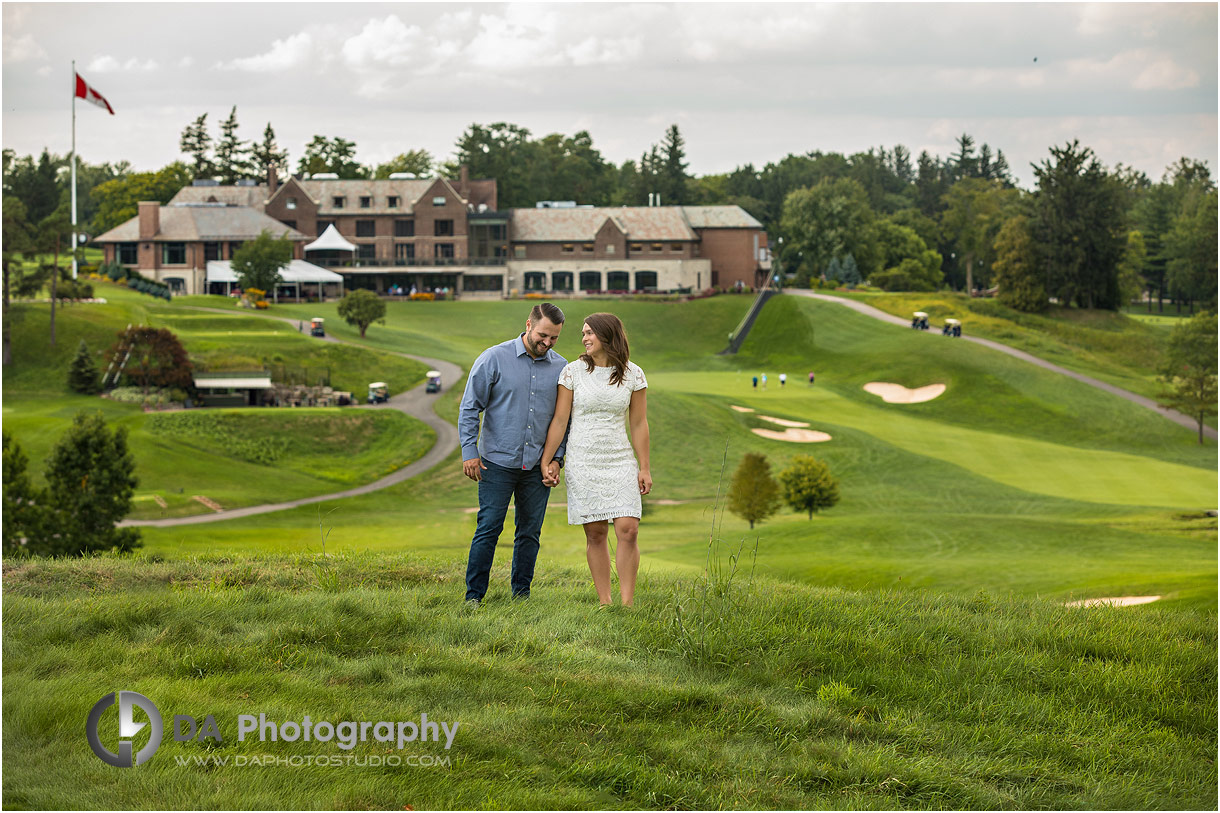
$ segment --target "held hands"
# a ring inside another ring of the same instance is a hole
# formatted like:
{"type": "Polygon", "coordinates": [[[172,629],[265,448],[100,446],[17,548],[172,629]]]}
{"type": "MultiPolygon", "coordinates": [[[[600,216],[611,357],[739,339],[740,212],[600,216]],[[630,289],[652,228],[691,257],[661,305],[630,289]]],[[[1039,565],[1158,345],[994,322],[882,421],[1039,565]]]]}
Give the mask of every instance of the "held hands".
{"type": "Polygon", "coordinates": [[[543,479],[543,485],[549,488],[552,488],[558,485],[559,479],[560,465],[556,460],[543,463],[542,467],[543,479]]]}
{"type": "Polygon", "coordinates": [[[653,484],[652,478],[650,472],[646,470],[640,470],[637,475],[638,483],[641,495],[646,495],[651,492],[653,484]]]}
{"type": "Polygon", "coordinates": [[[487,468],[479,457],[463,461],[463,474],[475,482],[481,482],[481,472],[487,468]]]}

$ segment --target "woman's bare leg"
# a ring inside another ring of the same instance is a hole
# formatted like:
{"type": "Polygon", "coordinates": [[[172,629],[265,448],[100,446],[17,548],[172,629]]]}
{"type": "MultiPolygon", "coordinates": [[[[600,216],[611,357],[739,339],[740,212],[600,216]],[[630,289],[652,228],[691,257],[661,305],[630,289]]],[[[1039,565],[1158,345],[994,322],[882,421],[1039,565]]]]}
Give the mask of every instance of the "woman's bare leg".
{"type": "Polygon", "coordinates": [[[605,606],[612,603],[610,588],[611,582],[611,569],[608,545],[608,522],[604,520],[583,525],[586,537],[586,555],[600,603],[605,606]]]}
{"type": "Polygon", "coordinates": [[[633,603],[640,557],[637,541],[639,520],[634,517],[622,517],[614,519],[617,544],[616,562],[620,585],[621,600],[624,606],[632,606],[633,603]]]}

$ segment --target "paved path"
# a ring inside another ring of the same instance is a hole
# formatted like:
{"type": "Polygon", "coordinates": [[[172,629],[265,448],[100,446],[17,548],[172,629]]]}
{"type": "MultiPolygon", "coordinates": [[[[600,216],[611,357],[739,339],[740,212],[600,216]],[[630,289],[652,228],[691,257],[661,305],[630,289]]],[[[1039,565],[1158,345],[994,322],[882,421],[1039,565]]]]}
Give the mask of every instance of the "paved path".
{"type": "MultiPolygon", "coordinates": [[[[459,446],[457,428],[437,415],[433,408],[439,395],[425,393],[426,382],[411,390],[391,397],[387,403],[354,407],[366,409],[397,409],[424,422],[436,432],[437,442],[424,456],[401,469],[374,482],[339,492],[324,494],[281,503],[245,507],[206,514],[157,520],[124,520],[119,526],[139,526],[166,527],[214,522],[285,510],[301,506],[365,494],[397,484],[439,465],[459,446]]],[[[391,351],[382,351],[421,362],[440,372],[447,387],[460,385],[464,370],[450,362],[391,351]]],[[[231,310],[197,307],[192,309],[234,315],[231,310]]],[[[364,346],[326,336],[325,341],[364,346]]],[[[299,320],[280,318],[296,327],[299,320]]]]}
{"type": "MultiPolygon", "coordinates": [[[[962,336],[961,338],[990,348],[1105,391],[1149,409],[1193,431],[1198,432],[1198,423],[1194,418],[1179,412],[1161,407],[1153,400],[1099,380],[1056,365],[1025,352],[994,341],[972,336],[962,336]]],[[[785,293],[797,295],[842,305],[868,316],[910,329],[910,320],[895,316],[858,301],[799,289],[786,289],[785,293]]],[[[1216,440],[1217,430],[1204,426],[1204,436],[1216,440]]],[[[918,334],[937,335],[929,331],[913,331],[918,334]]]]}

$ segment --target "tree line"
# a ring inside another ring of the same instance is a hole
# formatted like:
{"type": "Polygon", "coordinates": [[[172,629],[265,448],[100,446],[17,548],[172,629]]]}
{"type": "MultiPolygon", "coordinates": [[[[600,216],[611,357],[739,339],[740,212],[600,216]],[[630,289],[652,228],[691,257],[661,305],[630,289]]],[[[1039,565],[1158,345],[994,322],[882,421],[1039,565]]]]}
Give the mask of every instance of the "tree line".
{"type": "MultiPolygon", "coordinates": [[[[1113,309],[1146,293],[1162,307],[1164,300],[1214,307],[1216,294],[1216,185],[1205,162],[1183,157],[1155,181],[1129,166],[1104,167],[1091,149],[1075,141],[1049,148],[1049,156],[1034,166],[1035,189],[1018,189],[1003,151],[962,133],[951,155],[912,154],[902,145],[872,148],[849,155],[818,151],[790,155],[759,168],[747,163],[727,173],[694,176],[689,171],[685,139],[675,123],[637,159],[616,165],[603,157],[589,133],[535,135],[512,123],[471,124],[455,142],[452,159],[440,163],[426,150],[410,149],[379,165],[359,162],[356,143],[338,136],[315,135],[293,165],[268,121],[259,140],[242,140],[235,106],[213,137],[204,113],[183,128],[179,145],[187,158],[152,172],[132,172],[129,164],[79,165],[80,220],[95,235],[134,217],[139,200],[167,200],[195,178],[214,178],[223,183],[265,178],[268,165],[285,174],[335,173],[339,178],[387,178],[393,173],[455,177],[464,164],[474,178],[496,178],[500,208],[532,207],[538,200],[568,200],[595,205],[738,205],[759,220],[773,240],[779,268],[798,285],[871,283],[886,290],[997,289],[1005,303],[1025,311],[1041,310],[1053,301],[1070,306],[1113,309]]],[[[66,159],[45,152],[37,159],[4,151],[5,237],[13,219],[48,245],[62,225],[67,192],[66,159]],[[9,214],[8,198],[20,199],[27,209],[9,214]]]]}

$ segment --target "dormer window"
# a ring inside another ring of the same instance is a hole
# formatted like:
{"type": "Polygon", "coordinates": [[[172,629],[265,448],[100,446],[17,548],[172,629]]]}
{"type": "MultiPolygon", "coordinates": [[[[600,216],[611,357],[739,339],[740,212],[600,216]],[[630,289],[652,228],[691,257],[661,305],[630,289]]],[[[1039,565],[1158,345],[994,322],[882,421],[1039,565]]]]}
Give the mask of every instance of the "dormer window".
{"type": "Polygon", "coordinates": [[[339,196],[335,196],[332,198],[333,208],[344,208],[345,204],[345,197],[339,196]]]}
{"type": "Polygon", "coordinates": [[[400,196],[388,196],[387,204],[389,208],[398,208],[400,205],[400,196]]]}
{"type": "Polygon", "coordinates": [[[360,208],[370,208],[372,205],[372,196],[360,196],[360,208]]]}

